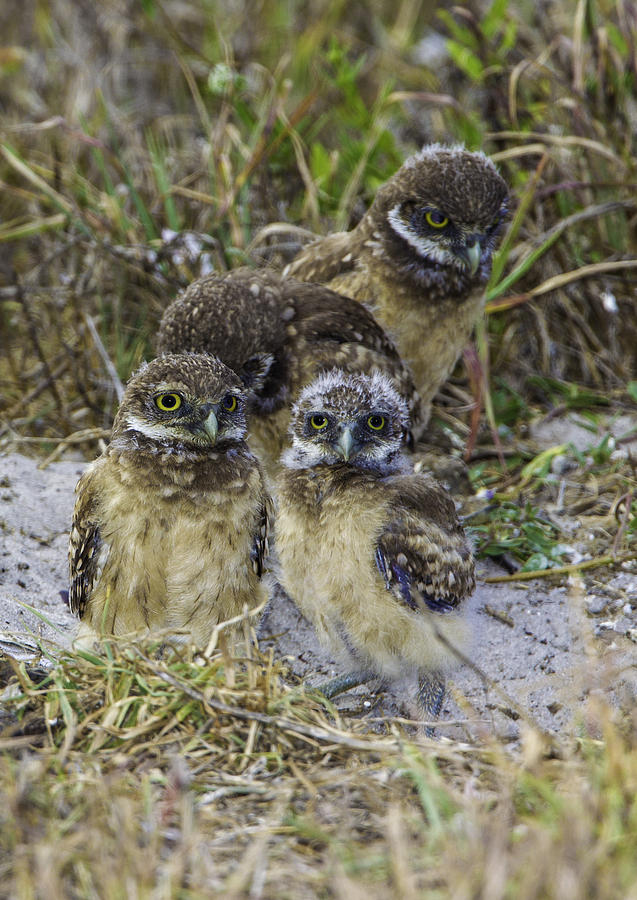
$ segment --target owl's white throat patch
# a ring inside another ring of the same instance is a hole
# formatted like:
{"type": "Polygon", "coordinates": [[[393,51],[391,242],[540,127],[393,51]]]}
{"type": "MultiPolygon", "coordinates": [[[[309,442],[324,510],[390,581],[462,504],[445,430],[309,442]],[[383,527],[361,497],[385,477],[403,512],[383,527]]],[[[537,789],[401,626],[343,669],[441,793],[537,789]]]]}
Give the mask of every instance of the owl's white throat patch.
{"type": "Polygon", "coordinates": [[[464,268],[463,263],[448,250],[440,246],[437,242],[416,233],[400,216],[401,205],[398,204],[388,212],[388,220],[393,230],[409,244],[423,260],[429,261],[443,265],[448,265],[464,268]]]}
{"type": "Polygon", "coordinates": [[[162,442],[166,442],[170,440],[171,436],[169,431],[162,423],[152,424],[135,415],[132,414],[127,417],[126,422],[128,428],[145,436],[155,441],[162,442]]]}

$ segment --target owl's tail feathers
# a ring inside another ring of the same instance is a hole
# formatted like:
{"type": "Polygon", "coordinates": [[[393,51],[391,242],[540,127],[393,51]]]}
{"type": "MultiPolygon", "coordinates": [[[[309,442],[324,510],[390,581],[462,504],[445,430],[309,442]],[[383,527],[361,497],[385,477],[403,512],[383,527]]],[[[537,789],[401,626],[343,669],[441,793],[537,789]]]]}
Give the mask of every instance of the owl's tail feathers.
{"type": "MultiPolygon", "coordinates": [[[[444,699],[446,687],[446,682],[443,674],[437,671],[424,670],[419,673],[418,683],[417,700],[425,721],[437,719],[441,711],[444,699]]],[[[425,727],[425,732],[428,737],[432,737],[434,733],[434,726],[430,725],[425,727]]]]}

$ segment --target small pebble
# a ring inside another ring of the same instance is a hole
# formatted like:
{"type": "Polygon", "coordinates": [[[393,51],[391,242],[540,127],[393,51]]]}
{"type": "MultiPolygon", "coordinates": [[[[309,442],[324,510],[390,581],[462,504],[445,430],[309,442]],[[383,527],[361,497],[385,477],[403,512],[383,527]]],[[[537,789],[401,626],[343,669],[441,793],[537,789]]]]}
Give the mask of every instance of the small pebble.
{"type": "Polygon", "coordinates": [[[513,723],[512,723],[496,729],[497,736],[502,743],[509,743],[518,740],[520,736],[520,731],[518,726],[513,723]]]}
{"type": "Polygon", "coordinates": [[[607,608],[609,601],[607,597],[600,595],[590,595],[585,601],[586,611],[589,615],[594,616],[600,615],[607,608]]]}
{"type": "Polygon", "coordinates": [[[554,456],[551,462],[551,469],[552,473],[559,476],[563,475],[574,467],[573,461],[566,456],[561,454],[554,456]]]}

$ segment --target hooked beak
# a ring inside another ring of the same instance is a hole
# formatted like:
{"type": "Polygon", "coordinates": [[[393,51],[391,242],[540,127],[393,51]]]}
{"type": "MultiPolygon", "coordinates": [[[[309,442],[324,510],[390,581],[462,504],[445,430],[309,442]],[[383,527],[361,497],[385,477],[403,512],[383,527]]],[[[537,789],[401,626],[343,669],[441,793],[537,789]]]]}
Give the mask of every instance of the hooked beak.
{"type": "Polygon", "coordinates": [[[349,460],[354,443],[354,440],[351,431],[349,427],[345,427],[341,433],[334,449],[345,461],[349,460]]]}
{"type": "Polygon", "coordinates": [[[465,246],[461,252],[460,255],[472,275],[474,275],[478,269],[481,260],[482,250],[480,242],[478,238],[472,237],[473,242],[465,246]]]}
{"type": "Polygon", "coordinates": [[[210,410],[208,415],[202,424],[202,429],[208,437],[211,444],[216,442],[218,431],[218,421],[214,410],[210,410]]]}

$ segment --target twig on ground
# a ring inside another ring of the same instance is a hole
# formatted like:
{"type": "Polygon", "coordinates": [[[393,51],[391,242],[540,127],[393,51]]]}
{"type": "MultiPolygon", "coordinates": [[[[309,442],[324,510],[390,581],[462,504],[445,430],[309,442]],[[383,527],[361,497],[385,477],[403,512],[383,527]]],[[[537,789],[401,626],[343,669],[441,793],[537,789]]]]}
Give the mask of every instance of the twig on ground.
{"type": "Polygon", "coordinates": [[[501,583],[550,577],[556,575],[573,574],[585,569],[589,569],[609,565],[616,565],[626,561],[637,559],[637,552],[616,557],[611,555],[603,556],[573,564],[540,570],[522,571],[511,575],[499,576],[491,576],[484,579],[484,583],[501,583]]]}

